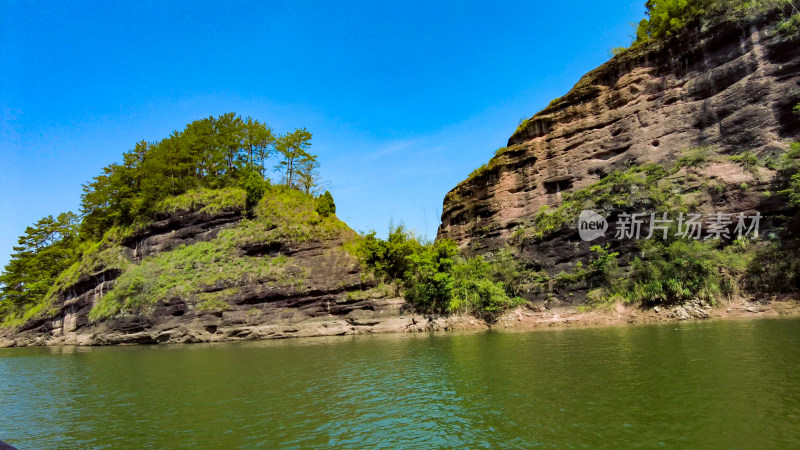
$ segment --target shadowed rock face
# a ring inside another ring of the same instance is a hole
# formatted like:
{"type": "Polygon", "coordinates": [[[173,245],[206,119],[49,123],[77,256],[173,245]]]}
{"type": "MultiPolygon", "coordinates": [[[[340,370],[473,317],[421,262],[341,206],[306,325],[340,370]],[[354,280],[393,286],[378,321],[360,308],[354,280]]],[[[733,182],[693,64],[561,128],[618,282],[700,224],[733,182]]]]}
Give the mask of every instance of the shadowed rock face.
{"type": "MultiPolygon", "coordinates": [[[[752,151],[761,156],[784,149],[800,134],[800,122],[792,114],[792,107],[800,101],[800,38],[784,39],[770,32],[776,19],[772,14],[747,23],[721,23],[706,30],[688,30],[682,37],[663,43],[652,42],[625,52],[587,74],[566,94],[527,121],[509,138],[508,149],[491,160],[488,169],[458,185],[445,196],[438,238],[450,238],[472,253],[482,253],[507,243],[516,227],[532,217],[544,206],[557,206],[564,194],[590,185],[611,172],[633,165],[674,161],[682,150],[705,145],[712,146],[716,154],[729,155],[752,151]]],[[[734,165],[712,164],[708,176],[729,187],[746,182],[757,187],[745,195],[733,195],[714,203],[713,207],[737,212],[753,208],[781,208],[780,202],[765,206],[759,198],[775,173],[763,173],[759,181],[734,165]]],[[[568,249],[576,236],[559,234],[541,243],[536,256],[554,266],[573,260],[576,254],[568,249]]]]}

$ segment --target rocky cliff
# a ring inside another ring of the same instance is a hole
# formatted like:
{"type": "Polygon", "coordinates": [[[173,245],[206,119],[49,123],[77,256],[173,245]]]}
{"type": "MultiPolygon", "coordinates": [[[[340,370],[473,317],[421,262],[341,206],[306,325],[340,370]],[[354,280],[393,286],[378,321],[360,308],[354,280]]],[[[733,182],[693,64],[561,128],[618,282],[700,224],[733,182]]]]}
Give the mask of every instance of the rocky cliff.
{"type": "MultiPolygon", "coordinates": [[[[673,175],[682,179],[675,192],[692,195],[692,201],[700,211],[755,211],[777,218],[786,207],[785,200],[768,196],[775,172],[769,162],[785,151],[800,131],[800,122],[791,112],[800,99],[800,38],[775,31],[785,15],[777,10],[749,20],[691,27],[674,39],[634,46],[582,77],[569,93],[551,102],[546,108],[521,124],[494,158],[446,194],[438,237],[453,239],[471,253],[483,253],[511,243],[518,244],[520,254],[553,273],[587,255],[590,244],[580,241],[574,222],[536,240],[517,240],[544,207],[558,207],[567,193],[574,193],[605,179],[611,173],[655,162],[669,168],[691,149],[704,148],[709,152],[708,164],[673,175]],[[741,164],[741,155],[754,155],[760,163],[750,166],[741,164]]],[[[613,207],[606,205],[606,213],[613,216],[613,207]]],[[[782,225],[767,221],[765,227],[782,225]]]]}

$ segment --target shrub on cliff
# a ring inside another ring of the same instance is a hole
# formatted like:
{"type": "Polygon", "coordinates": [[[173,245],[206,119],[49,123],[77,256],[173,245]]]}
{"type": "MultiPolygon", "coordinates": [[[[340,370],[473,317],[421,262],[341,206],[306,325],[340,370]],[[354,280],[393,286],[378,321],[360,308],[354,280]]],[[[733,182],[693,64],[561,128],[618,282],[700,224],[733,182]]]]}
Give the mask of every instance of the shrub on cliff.
{"type": "Polygon", "coordinates": [[[637,42],[642,42],[649,39],[659,39],[675,35],[691,20],[706,12],[707,8],[712,4],[712,0],[648,0],[645,5],[648,18],[641,21],[637,30],[637,42]]]}
{"type": "Polygon", "coordinates": [[[251,171],[240,180],[240,185],[246,194],[246,208],[249,209],[253,208],[261,199],[266,191],[270,188],[271,183],[268,179],[264,179],[257,171],[251,171]]]}
{"type": "MultiPolygon", "coordinates": [[[[744,1],[734,0],[648,0],[645,4],[647,18],[641,20],[637,28],[635,44],[641,43],[653,39],[663,39],[677,35],[692,21],[705,19],[718,20],[722,19],[737,20],[756,15],[774,9],[790,7],[796,12],[791,0],[748,0],[744,1]]],[[[792,15],[779,29],[780,34],[790,35],[796,32],[798,20],[792,15]]]]}
{"type": "Polygon", "coordinates": [[[491,264],[481,256],[466,258],[459,256],[455,242],[445,239],[423,247],[421,251],[408,256],[409,268],[404,281],[406,299],[419,311],[439,313],[468,312],[491,320],[499,313],[522,302],[521,299],[509,296],[503,283],[492,279],[492,271],[491,264]]]}
{"type": "Polygon", "coordinates": [[[797,36],[800,32],[800,13],[796,13],[778,25],[775,31],[779,35],[785,38],[791,38],[797,36]]]}
{"type": "Polygon", "coordinates": [[[777,292],[792,292],[800,288],[800,242],[791,238],[783,238],[776,234],[771,234],[757,241],[741,238],[727,244],[719,241],[703,241],[676,239],[667,243],[656,240],[645,241],[640,247],[642,258],[636,258],[631,266],[631,271],[620,292],[628,301],[652,304],[661,303],[674,303],[692,299],[703,299],[711,303],[723,296],[729,298],[743,291],[760,293],[777,292]]]}
{"type": "Polygon", "coordinates": [[[677,240],[667,244],[654,240],[649,240],[642,247],[643,258],[636,257],[631,266],[631,273],[625,294],[629,301],[651,304],[677,302],[697,298],[713,302],[720,292],[720,280],[718,267],[713,247],[708,243],[691,240],[677,240]]]}
{"type": "Polygon", "coordinates": [[[456,244],[449,240],[442,240],[421,248],[418,252],[407,255],[408,269],[404,277],[405,297],[419,311],[444,313],[449,310],[454,281],[453,268],[458,252],[456,244]]]}
{"type": "Polygon", "coordinates": [[[692,168],[693,167],[701,167],[706,166],[711,155],[711,148],[707,146],[702,146],[684,150],[681,157],[676,162],[674,168],[674,172],[684,167],[692,168]]]}
{"type": "Polygon", "coordinates": [[[387,241],[377,237],[375,232],[373,231],[364,236],[355,251],[365,268],[384,281],[392,282],[405,280],[410,264],[408,257],[422,251],[423,245],[401,224],[397,226],[391,226],[387,241]]]}
{"type": "Polygon", "coordinates": [[[470,258],[459,258],[453,266],[453,279],[447,311],[467,311],[491,320],[499,313],[511,307],[523,303],[522,299],[510,296],[505,283],[497,280],[493,277],[493,264],[486,260],[481,256],[470,258]]]}
{"type": "MultiPolygon", "coordinates": [[[[553,294],[553,289],[578,284],[595,289],[593,297],[601,301],[621,297],[630,302],[654,304],[679,302],[697,298],[712,301],[722,295],[730,296],[741,290],[756,292],[785,292],[800,288],[800,242],[793,236],[779,230],[762,237],[761,241],[738,240],[734,242],[703,242],[675,239],[676,230],[670,230],[668,242],[657,240],[641,240],[637,258],[630,252],[621,258],[627,273],[624,279],[616,263],[616,255],[604,247],[592,247],[593,259],[586,265],[577,262],[574,270],[560,273],[552,277],[545,275],[546,292],[553,294]]],[[[693,210],[698,201],[690,195],[709,195],[696,190],[685,194],[688,180],[695,178],[689,186],[697,186],[699,172],[679,173],[685,168],[705,165],[708,161],[721,161],[720,157],[713,160],[707,148],[685,150],[677,163],[668,170],[658,165],[649,165],[612,173],[598,182],[563,196],[563,202],[556,208],[542,208],[532,221],[515,232],[511,240],[512,245],[524,246],[551,236],[568,225],[573,226],[580,210],[630,211],[655,210],[674,214],[693,210]]],[[[780,194],[786,197],[790,206],[800,207],[800,143],[796,143],[773,165],[779,174],[772,184],[780,194]]],[[[736,161],[756,177],[761,163],[753,152],[745,152],[725,159],[736,161]]],[[[710,194],[719,196],[725,189],[724,185],[705,182],[701,186],[714,186],[710,194]]]]}
{"type": "Polygon", "coordinates": [[[181,298],[191,304],[200,305],[218,304],[235,293],[237,286],[244,278],[260,280],[274,285],[292,287],[302,283],[302,277],[287,270],[289,259],[284,256],[270,257],[260,257],[241,255],[230,236],[232,230],[226,230],[215,240],[187,245],[149,257],[125,271],[117,278],[112,289],[100,298],[89,314],[91,320],[98,320],[122,313],[145,313],[159,302],[167,302],[173,298],[181,298]]]}
{"type": "Polygon", "coordinates": [[[779,193],[786,196],[790,204],[796,207],[800,207],[800,142],[791,144],[790,151],[783,155],[781,159],[781,175],[785,178],[786,188],[779,193]]]}
{"type": "Polygon", "coordinates": [[[765,242],[755,248],[751,262],[748,266],[745,281],[750,289],[756,292],[790,292],[800,290],[800,240],[786,240],[774,235],[765,242]]]}
{"type": "Polygon", "coordinates": [[[332,196],[329,191],[325,191],[325,193],[318,197],[316,201],[317,203],[316,210],[322,217],[326,217],[332,214],[336,214],[336,207],[332,196]]]}

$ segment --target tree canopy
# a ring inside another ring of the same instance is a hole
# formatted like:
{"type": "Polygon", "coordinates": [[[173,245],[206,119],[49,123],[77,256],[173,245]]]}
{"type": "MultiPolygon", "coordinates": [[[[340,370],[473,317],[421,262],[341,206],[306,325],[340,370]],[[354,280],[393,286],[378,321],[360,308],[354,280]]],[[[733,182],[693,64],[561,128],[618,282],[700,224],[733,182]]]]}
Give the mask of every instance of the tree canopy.
{"type": "Polygon", "coordinates": [[[299,188],[298,177],[304,181],[303,189],[310,193],[316,180],[309,180],[306,174],[318,166],[315,155],[308,153],[312,134],[304,128],[277,137],[269,126],[249,117],[244,119],[232,112],[220,116],[201,119],[187,125],[183,131],[173,133],[170,137],[154,143],[140,142],[130,151],[123,154],[123,161],[106,166],[101,174],[85,185],[81,203],[81,212],[84,218],[80,231],[89,237],[98,238],[111,226],[132,224],[137,219],[150,217],[159,200],[199,188],[219,188],[246,184],[253,187],[255,177],[262,180],[267,174],[267,162],[274,153],[283,157],[276,167],[284,169],[283,175],[287,185],[299,188]]]}
{"type": "Polygon", "coordinates": [[[24,235],[20,237],[9,262],[0,276],[0,317],[11,311],[35,303],[45,295],[59,273],[71,265],[76,257],[78,216],[69,212],[60,214],[56,218],[49,216],[42,218],[33,225],[26,228],[24,235]]]}

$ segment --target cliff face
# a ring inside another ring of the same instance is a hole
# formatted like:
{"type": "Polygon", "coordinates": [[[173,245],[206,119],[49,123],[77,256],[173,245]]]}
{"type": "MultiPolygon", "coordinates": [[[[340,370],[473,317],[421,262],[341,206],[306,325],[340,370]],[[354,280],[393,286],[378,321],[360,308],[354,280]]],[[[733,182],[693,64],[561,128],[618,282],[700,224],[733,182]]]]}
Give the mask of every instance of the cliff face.
{"type": "MultiPolygon", "coordinates": [[[[727,188],[721,198],[698,198],[701,207],[739,212],[759,208],[774,212],[781,209],[781,201],[776,199],[764,206],[764,195],[775,172],[763,167],[755,174],[723,158],[751,151],[761,159],[783,152],[800,131],[800,125],[791,108],[800,101],[800,39],[775,33],[777,14],[769,14],[745,23],[720,23],[706,29],[690,29],[676,39],[666,42],[652,42],[628,50],[582,77],[572,90],[523,123],[508,140],[508,144],[483,169],[451,190],[444,199],[442,221],[437,237],[454,239],[463,248],[477,254],[507,244],[514,233],[532,219],[543,206],[559,206],[565,193],[573,192],[599,181],[614,171],[650,163],[673,164],[685,150],[706,145],[717,159],[701,174],[727,188]],[[745,183],[754,188],[744,193],[732,188],[745,183]]],[[[556,233],[526,251],[530,256],[556,267],[587,252],[575,231],[556,233]]]]}

